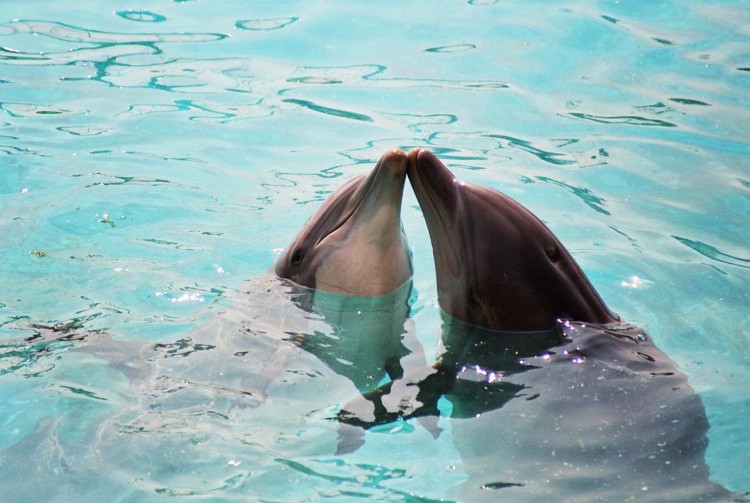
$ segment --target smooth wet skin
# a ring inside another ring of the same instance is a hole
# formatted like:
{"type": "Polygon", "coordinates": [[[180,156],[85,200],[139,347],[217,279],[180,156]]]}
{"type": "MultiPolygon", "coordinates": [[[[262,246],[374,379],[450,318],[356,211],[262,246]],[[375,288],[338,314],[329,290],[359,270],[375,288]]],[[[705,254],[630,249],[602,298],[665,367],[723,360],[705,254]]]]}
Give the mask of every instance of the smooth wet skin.
{"type": "Polygon", "coordinates": [[[353,179],[332,194],[309,220],[275,265],[276,274],[303,287],[356,296],[379,296],[392,292],[407,282],[412,276],[411,256],[401,223],[400,212],[407,167],[407,157],[401,150],[392,150],[383,155],[371,173],[353,179]]]}
{"type": "Polygon", "coordinates": [[[550,329],[561,319],[603,324],[618,322],[618,318],[610,312],[573,258],[547,227],[531,212],[509,197],[493,189],[457,180],[436,156],[427,150],[415,149],[408,154],[408,176],[424,215],[432,243],[436,269],[439,305],[446,313],[465,323],[488,329],[502,331],[534,331],[550,329]]]}

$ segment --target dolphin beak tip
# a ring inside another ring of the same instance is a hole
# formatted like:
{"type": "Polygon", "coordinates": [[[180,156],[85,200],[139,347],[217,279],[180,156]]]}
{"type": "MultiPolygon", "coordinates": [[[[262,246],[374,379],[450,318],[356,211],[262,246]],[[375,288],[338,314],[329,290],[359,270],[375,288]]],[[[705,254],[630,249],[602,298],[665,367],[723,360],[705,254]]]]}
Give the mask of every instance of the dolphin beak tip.
{"type": "Polygon", "coordinates": [[[420,154],[425,150],[418,148],[414,148],[407,154],[408,164],[408,171],[413,174],[415,174],[415,172],[418,168],[420,154]]]}
{"type": "Polygon", "coordinates": [[[434,170],[433,166],[442,166],[442,165],[434,153],[427,149],[415,148],[410,151],[407,155],[408,161],[409,171],[416,175],[417,171],[434,170]]]}
{"type": "Polygon", "coordinates": [[[409,163],[407,155],[400,149],[394,148],[384,154],[379,164],[380,164],[398,177],[398,178],[405,177],[409,163]]]}

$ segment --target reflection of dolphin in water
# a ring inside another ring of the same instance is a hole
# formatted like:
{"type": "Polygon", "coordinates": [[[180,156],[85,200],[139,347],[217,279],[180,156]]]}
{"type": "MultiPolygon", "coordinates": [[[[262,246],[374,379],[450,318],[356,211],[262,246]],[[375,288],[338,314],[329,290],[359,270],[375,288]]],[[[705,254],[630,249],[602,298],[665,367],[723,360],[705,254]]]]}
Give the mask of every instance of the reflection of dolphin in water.
{"type": "Polygon", "coordinates": [[[469,478],[459,498],[471,501],[541,501],[552,498],[580,501],[727,501],[732,497],[726,490],[710,482],[704,457],[708,424],[701,401],[672,363],[639,328],[624,325],[610,312],[572,257],[543,223],[523,206],[495,190],[458,181],[431,152],[417,150],[410,152],[408,174],[428,226],[435,260],[439,303],[446,314],[443,325],[443,353],[436,364],[381,387],[346,405],[338,416],[342,422],[367,428],[398,419],[440,414],[452,416],[452,430],[469,478]]]}
{"type": "Polygon", "coordinates": [[[403,374],[401,360],[413,352],[424,363],[421,348],[413,337],[406,341],[405,336],[413,336],[405,326],[409,313],[409,303],[412,286],[409,281],[398,289],[385,295],[372,297],[344,295],[318,291],[303,291],[294,295],[293,300],[297,306],[310,311],[312,320],[316,318],[325,324],[304,332],[288,332],[287,340],[316,356],[335,372],[350,379],[361,392],[374,389],[386,375],[392,379],[400,378],[403,374]],[[308,308],[309,296],[313,297],[312,306],[308,308]]]}

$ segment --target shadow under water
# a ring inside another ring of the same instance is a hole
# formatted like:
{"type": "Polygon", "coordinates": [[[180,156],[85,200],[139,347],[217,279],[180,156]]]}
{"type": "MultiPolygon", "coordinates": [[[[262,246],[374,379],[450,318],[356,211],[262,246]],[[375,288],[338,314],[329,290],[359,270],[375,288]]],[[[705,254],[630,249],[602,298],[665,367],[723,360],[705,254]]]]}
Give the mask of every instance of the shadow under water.
{"type": "Polygon", "coordinates": [[[630,325],[604,326],[566,322],[547,332],[510,333],[496,332],[470,326],[444,314],[443,337],[444,352],[433,366],[408,375],[347,404],[338,417],[347,429],[353,426],[368,428],[397,420],[430,415],[449,415],[453,439],[463,461],[468,481],[460,488],[460,501],[497,501],[498,497],[514,501],[539,501],[554,497],[586,501],[731,501],[737,497],[710,481],[705,458],[708,424],[701,400],[672,362],[641,329],[630,325]]]}

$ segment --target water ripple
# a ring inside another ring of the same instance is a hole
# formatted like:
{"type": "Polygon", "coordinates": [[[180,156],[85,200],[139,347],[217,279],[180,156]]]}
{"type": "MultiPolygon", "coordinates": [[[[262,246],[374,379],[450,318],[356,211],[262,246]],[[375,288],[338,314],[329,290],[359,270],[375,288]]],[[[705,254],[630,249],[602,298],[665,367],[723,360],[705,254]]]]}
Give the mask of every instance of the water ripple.
{"type": "Polygon", "coordinates": [[[435,500],[423,497],[416,498],[392,486],[392,482],[412,477],[406,470],[399,468],[389,468],[385,466],[364,463],[348,464],[340,459],[324,460],[314,460],[303,463],[294,459],[276,458],[276,462],[298,473],[302,476],[334,483],[339,487],[342,494],[356,495],[360,498],[365,497],[370,500],[374,495],[371,491],[376,489],[392,495],[400,501],[406,496],[406,501],[418,501],[428,503],[447,500],[435,500]]]}
{"type": "MultiPolygon", "coordinates": [[[[17,372],[25,377],[38,377],[55,368],[57,363],[60,359],[60,354],[77,345],[91,342],[106,337],[104,332],[97,330],[89,331],[84,328],[84,324],[89,323],[103,314],[99,312],[50,325],[31,324],[27,327],[33,331],[32,335],[19,339],[0,342],[0,376],[17,372]]],[[[25,320],[17,319],[14,324],[25,320]]]]}
{"type": "Polygon", "coordinates": [[[418,114],[396,113],[383,113],[384,116],[405,125],[410,129],[416,132],[422,132],[422,126],[444,126],[458,122],[458,116],[451,114],[426,114],[422,115],[418,114]]]}
{"type": "MultiPolygon", "coordinates": [[[[14,21],[0,26],[0,35],[13,35],[28,34],[80,45],[73,48],[63,45],[52,46],[48,41],[36,48],[29,46],[28,38],[24,39],[26,47],[22,49],[5,47],[0,47],[0,60],[7,63],[27,65],[68,65],[76,63],[92,63],[96,73],[92,76],[78,77],[62,76],[61,81],[93,80],[102,82],[114,87],[148,87],[171,92],[213,89],[216,84],[222,85],[221,89],[235,89],[239,92],[245,91],[243,81],[227,76],[229,72],[238,69],[237,65],[224,61],[199,62],[193,61],[186,62],[179,59],[153,61],[152,57],[163,53],[158,43],[182,43],[209,42],[223,40],[227,35],[216,33],[120,33],[85,29],[62,23],[41,21],[14,21]],[[195,71],[196,65],[202,70],[195,71]],[[214,71],[219,65],[220,71],[214,71]]],[[[153,22],[161,21],[156,14],[138,11],[145,21],[147,14],[153,14],[153,22]]],[[[117,14],[131,13],[135,11],[124,11],[117,14]]]]}
{"type": "Polygon", "coordinates": [[[259,31],[277,30],[292,24],[299,20],[299,17],[288,17],[284,18],[259,19],[245,20],[240,20],[235,23],[235,27],[242,30],[259,31]]]}
{"type": "Polygon", "coordinates": [[[625,115],[619,116],[610,116],[598,115],[574,112],[571,112],[566,115],[579,119],[604,124],[622,124],[639,126],[660,127],[677,127],[677,125],[669,122],[657,119],[652,119],[640,116],[629,116],[625,115]]]}
{"type": "Polygon", "coordinates": [[[603,208],[605,201],[604,199],[594,194],[590,189],[579,187],[557,180],[543,176],[537,176],[536,178],[540,181],[553,184],[563,188],[567,190],[582,200],[587,205],[599,213],[606,215],[610,215],[609,211],[603,208]]]}
{"type": "Polygon", "coordinates": [[[115,14],[123,18],[131,21],[142,22],[157,23],[166,21],[167,17],[155,13],[150,11],[144,11],[140,10],[138,11],[119,11],[115,14]]]}
{"type": "Polygon", "coordinates": [[[11,62],[20,62],[29,61],[33,62],[44,61],[50,59],[39,53],[29,53],[6,47],[0,47],[0,60],[11,62]]]}
{"type": "Polygon", "coordinates": [[[442,46],[425,49],[424,52],[439,53],[453,53],[464,52],[478,48],[475,44],[466,43],[464,44],[459,44],[447,46],[442,46]]]}
{"type": "Polygon", "coordinates": [[[372,118],[366,115],[354,112],[319,105],[311,101],[296,99],[284,99],[283,102],[295,104],[313,111],[333,116],[367,122],[373,122],[372,118]]]}
{"type": "Polygon", "coordinates": [[[187,119],[191,121],[212,122],[222,124],[234,121],[253,118],[266,117],[272,114],[272,109],[264,105],[261,100],[245,104],[228,105],[223,103],[207,103],[201,104],[193,100],[176,100],[171,104],[141,104],[131,105],[128,109],[116,116],[129,119],[152,114],[179,112],[190,112],[187,119]]]}
{"type": "Polygon", "coordinates": [[[247,65],[245,61],[234,59],[220,59],[208,60],[186,59],[160,60],[141,62],[132,62],[120,57],[112,57],[96,65],[98,75],[88,78],[103,82],[113,87],[135,87],[152,88],[170,92],[185,92],[198,89],[201,93],[229,90],[240,92],[249,92],[249,85],[245,79],[232,76],[232,72],[245,70],[247,65]]]}
{"type": "Polygon", "coordinates": [[[692,105],[703,106],[711,106],[710,104],[705,102],[693,99],[685,98],[670,98],[671,101],[675,102],[680,104],[694,106],[692,105]]]}
{"type": "Polygon", "coordinates": [[[158,487],[153,489],[156,494],[174,497],[180,497],[203,496],[213,495],[217,493],[224,493],[231,490],[235,490],[243,486],[250,477],[252,473],[244,471],[225,479],[222,484],[205,489],[169,487],[158,487]]]}
{"type": "Polygon", "coordinates": [[[750,269],[750,258],[743,258],[726,253],[711,245],[700,241],[692,240],[674,235],[672,237],[684,245],[707,258],[717,262],[723,263],[743,268],[750,269]]]}
{"type": "Polygon", "coordinates": [[[108,128],[93,126],[69,126],[65,127],[59,127],[55,129],[65,132],[75,136],[97,136],[103,134],[112,130],[112,128],[108,128]]]}
{"type": "Polygon", "coordinates": [[[197,343],[193,342],[192,337],[186,337],[173,343],[159,343],[155,344],[153,350],[160,354],[165,358],[176,357],[185,357],[199,351],[213,350],[217,347],[214,345],[197,343]]]}
{"type": "Polygon", "coordinates": [[[82,397],[103,401],[108,401],[108,399],[98,395],[94,392],[80,387],[75,386],[63,385],[60,384],[55,386],[79,396],[84,396],[82,397]]]}
{"type": "Polygon", "coordinates": [[[217,33],[120,33],[86,29],[70,25],[64,23],[32,20],[18,20],[0,26],[0,35],[27,34],[40,35],[62,41],[89,44],[127,44],[150,43],[184,43],[217,41],[225,39],[229,35],[217,33]]]}
{"type": "MultiPolygon", "coordinates": [[[[106,44],[96,47],[86,47],[65,51],[36,53],[13,50],[6,48],[0,48],[0,60],[10,63],[35,65],[41,63],[53,65],[64,65],[79,62],[96,62],[104,60],[110,60],[114,61],[116,57],[149,54],[157,54],[159,50],[148,45],[129,45],[106,44]]],[[[64,78],[63,80],[73,80],[64,78]]]]}
{"type": "Polygon", "coordinates": [[[192,186],[173,182],[167,179],[153,178],[141,178],[133,176],[124,176],[112,175],[102,172],[84,173],[71,175],[72,178],[94,178],[98,181],[86,184],[85,188],[104,186],[128,185],[147,186],[154,186],[167,185],[177,187],[197,190],[198,186],[192,186]]]}
{"type": "Polygon", "coordinates": [[[18,118],[23,117],[47,116],[68,115],[76,113],[70,110],[51,106],[28,103],[24,103],[0,102],[0,110],[4,110],[9,116],[18,118]]]}
{"type": "Polygon", "coordinates": [[[309,84],[354,84],[358,83],[375,84],[379,87],[384,88],[429,87],[440,87],[444,89],[457,89],[491,91],[509,88],[506,83],[499,81],[472,81],[412,78],[406,77],[390,77],[386,75],[388,67],[383,65],[371,64],[366,65],[315,67],[299,67],[295,73],[287,80],[291,82],[309,84]]]}
{"type": "Polygon", "coordinates": [[[489,134],[485,137],[496,139],[500,144],[511,148],[515,148],[531,154],[545,162],[556,165],[566,165],[573,164],[575,161],[568,159],[564,159],[565,154],[547,151],[534,146],[531,142],[521,139],[506,135],[493,134],[489,134]]]}
{"type": "Polygon", "coordinates": [[[625,22],[621,19],[606,15],[602,15],[601,18],[606,21],[614,25],[617,25],[620,29],[642,39],[651,41],[664,46],[673,46],[678,44],[676,42],[663,36],[654,34],[649,26],[638,24],[640,23],[629,22],[625,22]]]}

